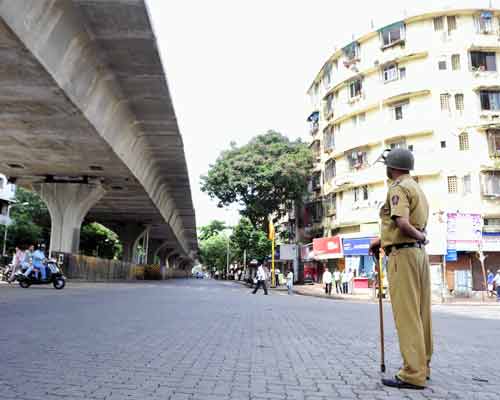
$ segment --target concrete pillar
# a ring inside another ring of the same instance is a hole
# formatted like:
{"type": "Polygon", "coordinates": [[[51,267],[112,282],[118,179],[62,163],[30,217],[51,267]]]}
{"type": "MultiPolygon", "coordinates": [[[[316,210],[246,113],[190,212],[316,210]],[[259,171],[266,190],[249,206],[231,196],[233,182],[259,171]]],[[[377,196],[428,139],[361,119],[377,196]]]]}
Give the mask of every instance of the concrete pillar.
{"type": "Polygon", "coordinates": [[[122,260],[125,262],[132,262],[135,251],[134,250],[134,246],[136,245],[137,241],[144,233],[146,228],[142,224],[136,223],[127,223],[129,224],[119,225],[114,228],[115,233],[118,235],[123,247],[122,260]]]}
{"type": "Polygon", "coordinates": [[[72,183],[40,183],[33,185],[33,189],[37,192],[47,205],[51,218],[51,229],[50,252],[56,251],[76,254],[79,250],[80,234],[81,225],[85,216],[92,206],[98,202],[105,194],[105,189],[100,185],[72,183]]]}

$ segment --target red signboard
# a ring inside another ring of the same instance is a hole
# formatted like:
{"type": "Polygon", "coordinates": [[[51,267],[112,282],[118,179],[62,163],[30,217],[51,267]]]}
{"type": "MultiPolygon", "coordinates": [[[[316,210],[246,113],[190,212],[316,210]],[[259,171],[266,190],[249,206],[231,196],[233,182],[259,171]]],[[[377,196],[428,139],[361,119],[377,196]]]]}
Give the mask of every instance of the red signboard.
{"type": "Polygon", "coordinates": [[[333,237],[313,239],[313,248],[315,256],[328,255],[338,255],[342,254],[341,241],[339,236],[335,236],[333,237]]]}

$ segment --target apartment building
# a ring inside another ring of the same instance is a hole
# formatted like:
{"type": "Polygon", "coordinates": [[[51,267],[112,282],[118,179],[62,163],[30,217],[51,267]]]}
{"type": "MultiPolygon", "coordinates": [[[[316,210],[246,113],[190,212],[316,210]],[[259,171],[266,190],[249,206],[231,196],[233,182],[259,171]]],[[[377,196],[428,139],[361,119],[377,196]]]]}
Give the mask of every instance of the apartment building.
{"type": "MultiPolygon", "coordinates": [[[[316,161],[304,215],[298,226],[305,240],[338,235],[360,239],[378,234],[378,212],[385,199],[387,184],[384,165],[374,163],[385,148],[405,147],[413,152],[416,160],[414,175],[430,200],[432,219],[436,221],[449,212],[480,214],[484,220],[485,230],[491,233],[500,232],[500,10],[462,9],[436,12],[410,17],[366,34],[338,49],[325,62],[308,90],[311,106],[307,119],[310,124],[310,145],[316,161]]],[[[465,263],[459,248],[457,264],[465,263]]],[[[490,257],[490,262],[500,262],[500,258],[490,257]]]]}
{"type": "Polygon", "coordinates": [[[7,179],[4,175],[0,174],[0,225],[2,225],[10,223],[10,219],[8,213],[8,207],[14,198],[15,194],[15,187],[13,184],[9,184],[7,179]]]}

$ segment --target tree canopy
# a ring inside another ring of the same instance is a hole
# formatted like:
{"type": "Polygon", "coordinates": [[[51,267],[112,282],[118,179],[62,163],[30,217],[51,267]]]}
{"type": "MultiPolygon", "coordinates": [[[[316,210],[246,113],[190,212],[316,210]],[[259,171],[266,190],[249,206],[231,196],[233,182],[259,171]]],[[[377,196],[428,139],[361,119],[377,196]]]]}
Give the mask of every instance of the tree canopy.
{"type": "Polygon", "coordinates": [[[211,197],[218,200],[218,207],[225,207],[237,202],[241,207],[241,214],[249,219],[255,228],[264,226],[269,215],[283,216],[282,206],[291,201],[300,200],[307,189],[307,183],[312,167],[312,154],[307,145],[299,140],[291,141],[283,135],[272,130],[266,133],[253,138],[248,144],[238,147],[233,142],[230,149],[222,152],[214,164],[210,166],[208,174],[201,177],[202,183],[201,189],[211,197]]]}
{"type": "Polygon", "coordinates": [[[200,241],[203,241],[209,239],[209,238],[222,232],[226,229],[227,229],[225,222],[217,220],[213,220],[207,225],[200,228],[198,237],[200,241]]]}
{"type": "Polygon", "coordinates": [[[242,263],[244,258],[243,254],[246,249],[246,259],[248,263],[253,259],[260,261],[262,260],[267,256],[271,254],[271,243],[266,234],[263,230],[256,229],[252,224],[248,218],[243,217],[235,227],[231,236],[230,235],[232,253],[233,253],[236,260],[242,263]]]}

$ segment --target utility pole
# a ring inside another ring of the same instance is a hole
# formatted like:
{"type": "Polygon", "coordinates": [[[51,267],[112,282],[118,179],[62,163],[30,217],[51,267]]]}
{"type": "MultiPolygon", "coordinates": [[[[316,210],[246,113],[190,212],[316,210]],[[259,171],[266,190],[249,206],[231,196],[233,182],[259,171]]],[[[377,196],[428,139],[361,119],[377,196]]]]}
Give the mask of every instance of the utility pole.
{"type": "Polygon", "coordinates": [[[229,239],[228,237],[227,244],[227,255],[226,272],[226,280],[228,279],[229,271],[229,250],[230,252],[229,247],[229,239]]]}
{"type": "Polygon", "coordinates": [[[479,260],[481,264],[482,271],[483,277],[483,283],[484,287],[482,291],[481,290],[482,295],[482,299],[483,303],[485,301],[484,292],[487,291],[487,280],[486,275],[484,262],[487,257],[488,256],[485,256],[482,248],[482,244],[480,241],[478,248],[478,252],[477,252],[479,260]]]}

